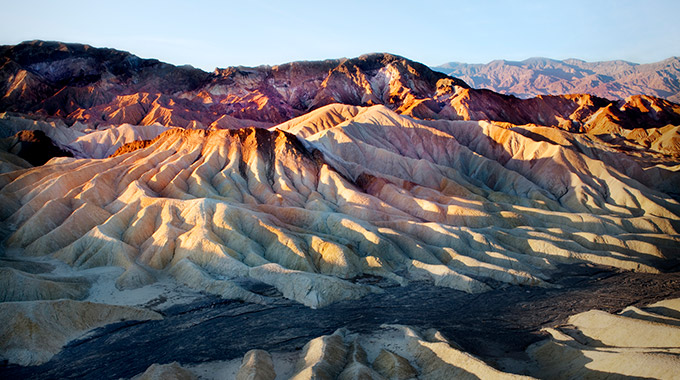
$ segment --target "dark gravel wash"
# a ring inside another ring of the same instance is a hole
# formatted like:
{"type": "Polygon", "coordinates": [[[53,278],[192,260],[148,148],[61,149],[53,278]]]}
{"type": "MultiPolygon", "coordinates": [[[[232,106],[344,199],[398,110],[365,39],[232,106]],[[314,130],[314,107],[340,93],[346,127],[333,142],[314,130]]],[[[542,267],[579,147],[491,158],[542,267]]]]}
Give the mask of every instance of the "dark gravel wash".
{"type": "Polygon", "coordinates": [[[344,301],[316,310],[282,299],[269,306],[254,305],[207,296],[199,301],[162,310],[165,318],[160,321],[116,323],[96,330],[83,339],[71,343],[47,363],[34,367],[0,366],[0,379],[114,379],[131,377],[144,371],[150,364],[177,361],[183,364],[238,358],[250,349],[259,348],[271,351],[290,351],[299,349],[309,340],[345,327],[354,332],[371,332],[384,323],[410,325],[422,328],[435,328],[473,354],[491,362],[504,357],[526,359],[524,351],[529,344],[545,338],[539,329],[562,323],[571,315],[592,309],[616,312],[630,305],[641,306],[666,298],[680,297],[680,272],[653,274],[626,272],[612,272],[607,269],[585,265],[563,266],[552,282],[562,286],[559,290],[511,286],[481,294],[472,295],[446,288],[439,288],[423,283],[413,283],[406,287],[386,287],[384,293],[353,301],[344,301]]]}

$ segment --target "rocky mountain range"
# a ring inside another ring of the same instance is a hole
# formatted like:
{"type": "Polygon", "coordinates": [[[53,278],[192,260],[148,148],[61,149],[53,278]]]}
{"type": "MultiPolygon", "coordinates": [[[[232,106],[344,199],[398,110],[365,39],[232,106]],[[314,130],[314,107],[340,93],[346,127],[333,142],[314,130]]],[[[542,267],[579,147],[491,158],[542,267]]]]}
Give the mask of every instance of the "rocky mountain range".
{"type": "Polygon", "coordinates": [[[676,103],[680,103],[680,57],[672,57],[662,61],[646,64],[638,64],[620,60],[616,61],[588,62],[576,59],[556,60],[545,58],[532,58],[522,61],[495,60],[486,64],[472,64],[452,62],[435,67],[433,69],[461,79],[474,88],[486,88],[500,93],[514,95],[524,99],[541,95],[555,95],[588,93],[596,96],[613,100],[622,99],[635,95],[647,95],[665,99],[676,103]]]}
{"type": "Polygon", "coordinates": [[[258,126],[277,124],[331,103],[362,105],[387,104],[394,108],[406,110],[419,100],[433,96],[439,88],[468,87],[465,83],[430,70],[421,64],[388,54],[375,54],[352,59],[331,60],[320,62],[297,62],[271,67],[232,67],[208,73],[191,67],[177,67],[154,60],[144,60],[125,52],[94,48],[84,45],[36,41],[2,48],[1,110],[61,118],[69,124],[80,122],[91,125],[128,123],[136,125],[160,124],[190,128],[258,126]]]}
{"type": "Polygon", "coordinates": [[[157,124],[193,129],[212,129],[252,127],[267,128],[326,105],[336,103],[359,106],[386,105],[397,113],[422,119],[467,120],[486,120],[517,125],[539,125],[556,127],[573,132],[588,132],[592,135],[614,135],[633,145],[674,154],[677,149],[673,139],[659,138],[666,130],[654,129],[680,124],[680,107],[663,99],[640,95],[616,102],[590,95],[539,96],[531,99],[521,99],[488,91],[471,89],[465,82],[433,71],[421,64],[388,54],[372,54],[353,59],[330,60],[321,62],[297,62],[271,67],[232,67],[209,73],[189,67],[177,67],[154,60],[144,60],[125,52],[74,44],[34,41],[18,45],[3,47],[0,83],[0,109],[8,117],[16,113],[32,119],[63,122],[74,131],[120,124],[143,125],[157,124]]]}
{"type": "Polygon", "coordinates": [[[646,94],[613,101],[590,94],[542,96],[528,99],[481,90],[406,58],[380,53],[348,59],[217,69],[212,73],[139,58],[125,52],[76,44],[36,41],[0,48],[0,237],[0,376],[10,378],[122,378],[355,379],[544,378],[607,375],[664,378],[677,374],[680,300],[680,104],[646,94]]]}

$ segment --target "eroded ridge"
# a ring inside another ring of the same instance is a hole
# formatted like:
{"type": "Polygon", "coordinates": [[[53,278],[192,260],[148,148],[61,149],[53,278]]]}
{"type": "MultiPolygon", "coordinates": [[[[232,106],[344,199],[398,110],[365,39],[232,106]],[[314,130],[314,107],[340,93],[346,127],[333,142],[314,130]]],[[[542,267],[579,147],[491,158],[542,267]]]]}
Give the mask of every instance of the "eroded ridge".
{"type": "Polygon", "coordinates": [[[680,299],[667,299],[642,308],[629,307],[617,314],[611,314],[597,309],[571,316],[565,325],[544,329],[550,335],[549,339],[532,345],[527,351],[537,363],[537,374],[542,377],[549,378],[557,376],[567,378],[575,378],[605,376],[623,376],[644,378],[673,379],[680,370],[680,299]]]}
{"type": "MultiPolygon", "coordinates": [[[[298,353],[271,353],[261,350],[252,350],[246,353],[236,374],[236,379],[269,380],[280,378],[300,380],[315,379],[335,379],[339,380],[360,379],[384,380],[389,379],[482,379],[486,378],[505,379],[533,379],[533,377],[518,375],[498,370],[482,360],[464,351],[454,342],[448,340],[439,332],[435,330],[421,331],[413,327],[398,325],[384,325],[371,333],[361,334],[342,328],[330,334],[317,337],[309,341],[298,353]]],[[[202,365],[184,368],[174,363],[165,366],[165,370],[192,376],[206,371],[202,365]]],[[[223,375],[229,375],[230,362],[213,364],[210,368],[221,371],[223,375]]],[[[153,364],[146,372],[159,371],[158,364],[153,364]]],[[[208,378],[215,378],[214,374],[206,373],[208,378]]]]}
{"type": "Polygon", "coordinates": [[[51,255],[77,269],[110,266],[125,268],[116,285],[121,289],[140,287],[166,275],[193,288],[234,299],[262,303],[270,302],[269,296],[249,290],[248,284],[265,282],[283,295],[313,308],[381,291],[356,279],[371,275],[402,286],[415,279],[472,293],[483,292],[504,283],[551,287],[550,277],[559,262],[590,262],[631,270],[657,272],[662,262],[677,258],[679,205],[671,197],[650,188],[653,177],[640,175],[632,159],[621,169],[591,153],[597,143],[583,141],[579,148],[529,138],[522,133],[486,122],[444,121],[421,121],[401,116],[381,105],[367,108],[332,105],[270,130],[252,128],[214,131],[173,129],[123,154],[103,159],[54,159],[44,166],[0,174],[1,218],[12,231],[6,245],[27,257],[51,255]],[[641,176],[633,180],[626,170],[641,176]]]}

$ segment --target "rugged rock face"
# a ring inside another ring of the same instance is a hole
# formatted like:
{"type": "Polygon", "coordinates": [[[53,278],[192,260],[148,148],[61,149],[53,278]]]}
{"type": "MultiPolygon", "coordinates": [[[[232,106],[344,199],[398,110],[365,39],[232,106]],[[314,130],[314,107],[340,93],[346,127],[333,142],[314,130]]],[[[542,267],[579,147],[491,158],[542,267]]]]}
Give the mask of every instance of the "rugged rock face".
{"type": "MultiPolygon", "coordinates": [[[[0,51],[2,61],[1,65],[3,98],[0,103],[3,110],[22,112],[34,112],[66,118],[82,109],[87,109],[108,104],[118,95],[141,94],[148,94],[147,88],[157,95],[148,95],[157,100],[161,94],[169,94],[198,87],[207,79],[208,73],[189,67],[177,67],[154,60],[144,60],[125,52],[108,49],[99,49],[86,45],[39,41],[34,41],[13,46],[3,46],[0,51]]],[[[118,99],[121,107],[125,104],[125,99],[118,99]]],[[[131,110],[121,109],[122,114],[131,110]]],[[[141,100],[133,95],[130,99],[141,100]]]]}
{"type": "Polygon", "coordinates": [[[154,60],[144,60],[125,52],[108,49],[99,49],[84,45],[34,41],[14,46],[4,46],[0,52],[0,94],[0,110],[58,117],[72,123],[77,121],[92,125],[122,124],[147,125],[157,122],[164,125],[191,128],[263,127],[282,122],[328,104],[337,102],[354,105],[387,104],[396,109],[405,108],[416,100],[431,97],[436,90],[440,80],[467,88],[465,83],[433,71],[421,64],[388,54],[374,54],[352,59],[343,59],[318,62],[297,62],[271,67],[232,67],[209,73],[189,67],[177,67],[154,60]]]}
{"type": "Polygon", "coordinates": [[[543,58],[532,58],[519,62],[499,60],[484,64],[469,64],[453,62],[433,68],[449,75],[460,78],[475,88],[485,88],[498,92],[528,98],[540,95],[557,95],[579,93],[587,93],[613,100],[626,98],[633,95],[647,95],[666,99],[676,103],[680,102],[680,58],[672,57],[659,62],[647,64],[638,64],[622,61],[588,62],[572,59],[562,61],[543,58]]]}
{"type": "MultiPolygon", "coordinates": [[[[422,64],[385,53],[365,55],[357,58],[309,62],[294,62],[271,67],[231,67],[208,73],[189,67],[177,67],[154,60],[144,60],[125,52],[74,44],[35,41],[2,48],[0,62],[0,111],[17,112],[40,120],[53,119],[90,128],[119,124],[144,125],[156,124],[193,129],[234,129],[250,127],[267,128],[332,103],[360,106],[384,105],[400,114],[426,119],[467,120],[487,120],[518,125],[531,124],[556,127],[573,132],[587,132],[595,135],[612,134],[624,141],[647,148],[651,147],[648,136],[657,134],[650,129],[680,124],[680,108],[672,103],[647,96],[640,96],[616,102],[592,95],[540,96],[525,100],[484,90],[474,90],[461,80],[431,70],[422,64]]],[[[662,148],[672,144],[670,151],[661,148],[663,153],[675,154],[677,149],[675,142],[655,145],[662,148]]]]}

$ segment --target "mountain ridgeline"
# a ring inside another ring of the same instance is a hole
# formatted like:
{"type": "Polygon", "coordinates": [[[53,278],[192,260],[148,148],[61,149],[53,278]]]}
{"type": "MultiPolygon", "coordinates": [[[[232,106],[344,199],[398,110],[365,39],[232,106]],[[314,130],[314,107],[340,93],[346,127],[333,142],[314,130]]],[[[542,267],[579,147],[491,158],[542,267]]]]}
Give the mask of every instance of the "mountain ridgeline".
{"type": "Polygon", "coordinates": [[[388,54],[372,54],[353,59],[342,59],[317,62],[296,62],[270,67],[230,67],[209,73],[187,66],[177,67],[154,60],[142,59],[128,53],[107,49],[99,49],[84,45],[35,41],[1,48],[1,92],[0,110],[58,117],[70,123],[78,121],[95,125],[128,123],[143,126],[154,122],[181,127],[230,126],[233,118],[276,124],[331,103],[354,105],[387,104],[396,109],[406,108],[416,100],[432,97],[440,86],[468,86],[463,82],[430,70],[424,65],[388,54]]]}
{"type": "Polygon", "coordinates": [[[654,128],[680,123],[678,106],[662,99],[640,96],[616,102],[590,95],[541,96],[527,100],[471,88],[463,81],[432,70],[422,64],[389,54],[371,54],[352,59],[342,59],[311,62],[296,62],[269,67],[230,67],[209,73],[187,66],[178,67],[154,60],[142,59],[125,52],[84,45],[34,41],[0,48],[0,111],[26,114],[38,119],[55,118],[70,124],[78,122],[91,126],[128,124],[145,125],[156,123],[168,126],[196,129],[213,128],[270,127],[328,104],[337,103],[358,106],[385,105],[398,113],[423,119],[480,120],[552,126],[576,132],[608,133],[619,129],[654,128]]]}
{"type": "Polygon", "coordinates": [[[676,103],[680,102],[680,57],[672,57],[662,61],[648,64],[638,64],[620,60],[614,61],[588,62],[576,59],[556,60],[545,58],[532,58],[522,61],[495,60],[486,64],[472,64],[453,62],[434,67],[435,70],[463,79],[474,88],[484,88],[505,94],[509,94],[524,98],[534,97],[540,95],[558,95],[574,93],[587,93],[609,99],[623,99],[635,95],[645,95],[663,98],[676,103]]]}

